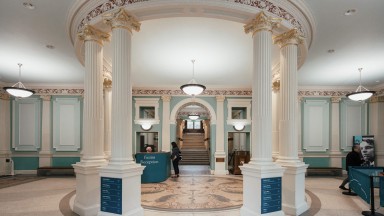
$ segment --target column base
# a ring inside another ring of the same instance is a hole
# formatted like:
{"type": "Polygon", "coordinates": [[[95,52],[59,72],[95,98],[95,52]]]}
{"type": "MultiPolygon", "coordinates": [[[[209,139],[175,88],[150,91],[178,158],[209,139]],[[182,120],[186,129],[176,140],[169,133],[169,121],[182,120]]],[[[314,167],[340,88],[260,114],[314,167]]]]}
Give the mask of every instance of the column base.
{"type": "MultiPolygon", "coordinates": [[[[97,216],[113,216],[117,215],[130,216],[144,216],[144,211],[141,205],[141,176],[145,167],[140,165],[133,162],[119,164],[115,161],[112,165],[111,163],[107,166],[100,169],[100,177],[104,179],[115,181],[120,181],[121,187],[113,191],[113,193],[117,193],[119,197],[121,194],[121,200],[117,200],[117,205],[115,204],[121,213],[118,214],[109,210],[112,206],[108,203],[109,200],[103,200],[104,198],[101,199],[101,208],[100,206],[97,216]]],[[[108,196],[111,193],[105,185],[102,185],[102,194],[105,191],[108,196]]]]}
{"type": "Polygon", "coordinates": [[[242,166],[240,166],[243,176],[243,205],[240,210],[241,216],[283,216],[285,215],[282,209],[281,203],[282,205],[281,189],[282,185],[281,180],[285,169],[275,163],[271,162],[266,162],[262,163],[245,164],[242,166]],[[269,200],[272,198],[264,199],[267,195],[271,195],[274,199],[273,201],[269,200]],[[271,182],[269,183],[271,184],[265,185],[265,181],[271,182]],[[272,204],[274,208],[270,208],[272,204]]]}
{"type": "Polygon", "coordinates": [[[76,176],[76,198],[75,196],[73,211],[82,216],[92,216],[96,215],[99,210],[100,206],[100,184],[99,169],[101,165],[106,165],[106,163],[100,163],[97,165],[92,166],[86,163],[80,162],[73,165],[76,176]]]}
{"type": "Polygon", "coordinates": [[[214,174],[217,175],[225,175],[229,174],[228,169],[227,171],[225,167],[226,163],[225,161],[226,157],[226,153],[224,152],[215,152],[215,167],[214,174]]]}
{"type": "Polygon", "coordinates": [[[308,164],[295,160],[293,161],[283,161],[285,162],[280,161],[278,162],[281,166],[285,168],[286,170],[283,177],[283,186],[282,190],[283,194],[283,209],[286,214],[291,215],[299,215],[309,209],[309,207],[306,201],[305,194],[305,175],[308,164]]]}

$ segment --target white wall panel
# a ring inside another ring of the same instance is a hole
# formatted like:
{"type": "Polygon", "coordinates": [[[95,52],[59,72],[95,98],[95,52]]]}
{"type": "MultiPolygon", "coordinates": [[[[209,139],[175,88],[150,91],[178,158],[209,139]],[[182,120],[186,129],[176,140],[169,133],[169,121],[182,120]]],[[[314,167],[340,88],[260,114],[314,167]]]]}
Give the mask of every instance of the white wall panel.
{"type": "Polygon", "coordinates": [[[80,147],[81,139],[81,128],[80,126],[81,122],[80,107],[80,102],[78,98],[56,98],[53,102],[53,147],[57,151],[78,151],[80,147]]]}
{"type": "Polygon", "coordinates": [[[360,135],[366,135],[367,127],[367,104],[365,103],[357,102],[346,99],[341,101],[340,108],[340,140],[341,148],[346,152],[350,151],[353,144],[353,136],[360,135]]]}
{"type": "Polygon", "coordinates": [[[12,104],[13,109],[13,113],[12,117],[13,121],[12,140],[12,147],[17,151],[36,151],[40,148],[41,142],[41,100],[38,98],[23,98],[25,99],[14,100],[12,104]]]}
{"type": "Polygon", "coordinates": [[[304,101],[303,124],[303,149],[307,152],[326,152],[329,148],[329,143],[330,118],[329,114],[330,104],[328,99],[320,100],[318,99],[314,100],[308,99],[304,101]]]}

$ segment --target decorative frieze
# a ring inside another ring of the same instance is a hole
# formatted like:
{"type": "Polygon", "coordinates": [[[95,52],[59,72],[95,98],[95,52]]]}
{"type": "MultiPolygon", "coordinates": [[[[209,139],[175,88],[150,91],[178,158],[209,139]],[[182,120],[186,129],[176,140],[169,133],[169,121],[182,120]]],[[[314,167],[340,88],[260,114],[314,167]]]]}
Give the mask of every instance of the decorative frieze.
{"type": "Polygon", "coordinates": [[[36,93],[34,94],[41,95],[83,95],[84,93],[84,89],[33,89],[36,93]]]}
{"type": "Polygon", "coordinates": [[[0,90],[0,99],[5,100],[9,100],[10,98],[9,94],[2,90],[0,90]]]}
{"type": "Polygon", "coordinates": [[[281,21],[281,19],[269,17],[262,11],[250,22],[244,26],[244,29],[245,33],[248,33],[252,32],[254,34],[259,31],[271,31],[278,26],[281,21]]]}

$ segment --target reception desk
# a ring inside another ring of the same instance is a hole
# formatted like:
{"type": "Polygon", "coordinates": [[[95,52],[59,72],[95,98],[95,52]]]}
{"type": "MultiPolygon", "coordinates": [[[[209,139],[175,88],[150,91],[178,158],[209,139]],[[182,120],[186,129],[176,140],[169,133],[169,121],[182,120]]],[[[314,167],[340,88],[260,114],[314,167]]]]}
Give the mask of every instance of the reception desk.
{"type": "Polygon", "coordinates": [[[169,178],[171,174],[170,153],[171,152],[155,152],[153,153],[137,153],[136,156],[136,163],[140,163],[141,165],[145,166],[145,168],[141,177],[141,182],[144,183],[151,183],[162,182],[169,178]]]}

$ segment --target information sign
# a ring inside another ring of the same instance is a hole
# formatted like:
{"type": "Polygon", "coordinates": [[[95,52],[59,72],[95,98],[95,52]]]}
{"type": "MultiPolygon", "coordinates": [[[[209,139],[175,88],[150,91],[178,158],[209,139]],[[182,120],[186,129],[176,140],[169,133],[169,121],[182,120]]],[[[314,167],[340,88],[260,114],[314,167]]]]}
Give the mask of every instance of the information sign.
{"type": "Polygon", "coordinates": [[[122,214],[122,180],[117,178],[101,177],[101,211],[106,212],[117,214],[122,214]]]}
{"type": "Polygon", "coordinates": [[[261,179],[261,214],[269,213],[271,212],[280,211],[282,206],[281,201],[281,177],[276,177],[272,178],[267,178],[261,179]]]}

